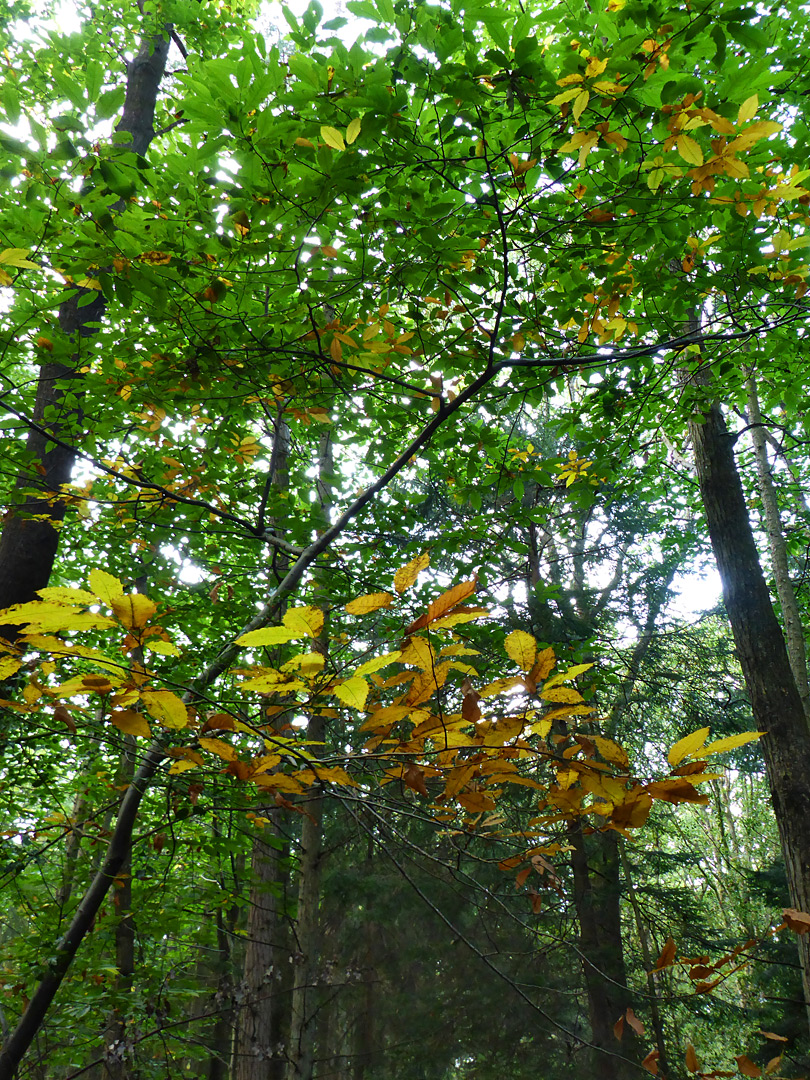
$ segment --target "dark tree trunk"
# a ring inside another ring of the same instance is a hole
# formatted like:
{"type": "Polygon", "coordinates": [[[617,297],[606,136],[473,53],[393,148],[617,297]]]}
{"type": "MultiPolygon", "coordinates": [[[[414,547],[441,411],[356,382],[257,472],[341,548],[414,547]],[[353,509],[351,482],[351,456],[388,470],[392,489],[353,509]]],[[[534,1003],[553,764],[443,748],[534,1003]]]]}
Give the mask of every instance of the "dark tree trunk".
{"type": "MultiPolygon", "coordinates": [[[[733,450],[733,436],[729,433],[719,404],[712,404],[703,423],[690,423],[698,477],[712,545],[723,587],[723,595],[757,727],[766,733],[761,742],[787,875],[791,906],[810,913],[810,741],[802,701],[793,676],[784,639],[762,571],[733,450]]],[[[804,991],[810,1019],[810,934],[798,938],[804,991]]]]}
{"type": "MultiPolygon", "coordinates": [[[[237,993],[239,1012],[232,1069],[233,1080],[282,1080],[286,1066],[286,1048],[283,1041],[287,1026],[288,987],[286,973],[290,956],[285,928],[284,897],[287,872],[284,866],[288,856],[275,822],[271,821],[253,841],[252,877],[243,978],[237,993]]],[[[267,815],[277,819],[275,809],[267,815]]]]}
{"type": "Polygon", "coordinates": [[[620,1041],[613,1030],[631,1004],[622,950],[620,859],[617,834],[613,832],[597,832],[585,838],[580,821],[571,823],[568,836],[572,848],[571,857],[575,901],[580,927],[580,950],[588,999],[593,1060],[591,1074],[597,1080],[621,1080],[639,1075],[633,1030],[625,1023],[620,1041]]]}
{"type": "MultiPolygon", "coordinates": [[[[41,366],[33,415],[27,442],[30,465],[16,479],[21,502],[6,520],[0,536],[0,609],[36,599],[36,593],[49,582],[58,547],[59,527],[65,516],[65,503],[61,496],[61,486],[69,482],[84,433],[84,416],[82,406],[82,370],[85,360],[84,340],[96,333],[93,325],[104,317],[105,303],[100,291],[87,305],[79,306],[89,290],[83,289],[59,307],[59,328],[72,342],[73,352],[69,364],[48,363],[41,366]]],[[[158,90],[165,69],[170,38],[166,35],[144,39],[136,57],[128,64],[125,106],[117,130],[131,135],[129,144],[118,144],[118,149],[144,155],[155,135],[154,118],[158,90]]],[[[0,635],[11,641],[16,640],[18,627],[0,627],[0,635]]]]}

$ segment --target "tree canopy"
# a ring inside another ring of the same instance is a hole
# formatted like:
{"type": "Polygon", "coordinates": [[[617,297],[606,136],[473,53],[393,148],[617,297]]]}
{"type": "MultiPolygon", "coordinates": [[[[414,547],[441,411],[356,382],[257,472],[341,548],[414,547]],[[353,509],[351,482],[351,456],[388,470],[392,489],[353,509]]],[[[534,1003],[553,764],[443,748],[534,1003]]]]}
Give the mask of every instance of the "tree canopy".
{"type": "Polygon", "coordinates": [[[275,29],[257,5],[194,0],[76,5],[63,32],[59,6],[21,1],[2,13],[0,252],[4,518],[0,540],[0,776],[3,937],[0,1077],[206,1076],[210,1080],[498,1076],[508,1069],[594,1076],[795,1075],[807,1054],[810,981],[810,699],[806,659],[806,323],[808,21],[802,5],[595,3],[590,5],[353,0],[334,18],[316,1],[275,29]],[[719,568],[725,605],[692,625],[673,613],[675,588],[710,556],[719,568]]]}

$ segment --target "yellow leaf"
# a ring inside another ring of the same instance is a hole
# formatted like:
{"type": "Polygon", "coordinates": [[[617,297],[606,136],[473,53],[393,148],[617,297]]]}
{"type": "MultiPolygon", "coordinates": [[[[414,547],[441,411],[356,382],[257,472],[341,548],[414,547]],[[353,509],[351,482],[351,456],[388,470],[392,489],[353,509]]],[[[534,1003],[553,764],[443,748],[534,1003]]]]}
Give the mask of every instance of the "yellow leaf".
{"type": "Polygon", "coordinates": [[[724,738],[711,743],[700,749],[698,753],[691,755],[697,757],[703,757],[712,754],[721,753],[733,749],[762,737],[766,733],[762,732],[746,732],[724,738]]]}
{"type": "Polygon", "coordinates": [[[0,251],[0,264],[17,268],[28,268],[37,269],[39,265],[27,259],[28,249],[14,248],[10,248],[0,251]]]}
{"type": "Polygon", "coordinates": [[[115,598],[111,601],[110,606],[121,623],[128,629],[143,628],[157,609],[157,605],[143,594],[138,593],[127,596],[115,598]]]}
{"type": "Polygon", "coordinates": [[[582,695],[575,689],[571,687],[563,687],[560,686],[549,689],[543,687],[539,694],[542,699],[550,701],[572,704],[579,703],[583,701],[582,695]]]}
{"type": "Polygon", "coordinates": [[[313,771],[316,777],[320,781],[325,781],[346,786],[359,786],[342,767],[338,766],[326,767],[316,766],[313,762],[313,771]]]}
{"type": "Polygon", "coordinates": [[[589,101],[590,95],[587,90],[582,90],[578,95],[572,107],[572,114],[575,121],[578,122],[589,101]]]}
{"type": "Polygon", "coordinates": [[[360,710],[364,708],[369,690],[369,686],[366,680],[360,677],[353,676],[336,686],[334,692],[337,697],[348,706],[360,710]]]}
{"type": "Polygon", "coordinates": [[[362,676],[370,674],[392,663],[400,660],[402,653],[397,650],[382,655],[365,662],[356,669],[355,676],[362,676]]]}
{"type": "Polygon", "coordinates": [[[5,286],[9,286],[13,284],[13,280],[11,276],[4,270],[0,267],[0,285],[5,286]]]}
{"type": "Polygon", "coordinates": [[[504,646],[508,656],[525,672],[529,672],[533,666],[537,649],[536,639],[529,633],[516,629],[505,638],[504,646]]]}
{"type": "Polygon", "coordinates": [[[80,611],[73,607],[41,601],[32,601],[25,604],[15,605],[0,612],[0,625],[28,624],[26,633],[41,631],[59,631],[93,629],[114,626],[113,620],[105,616],[80,611]]]}
{"type": "Polygon", "coordinates": [[[315,674],[323,668],[325,662],[325,658],[323,654],[315,652],[307,652],[309,653],[300,654],[292,658],[282,665],[281,671],[286,672],[288,671],[299,670],[303,676],[311,676],[315,674]]]}
{"type": "Polygon", "coordinates": [[[284,626],[294,632],[294,636],[299,638],[304,636],[317,637],[323,629],[324,616],[322,610],[309,606],[297,608],[290,608],[283,617],[284,626]]]}
{"type": "Polygon", "coordinates": [[[706,738],[709,733],[709,728],[705,727],[698,730],[683,738],[674,744],[667,755],[667,759],[670,765],[674,767],[685,758],[691,756],[695,756],[696,752],[704,746],[706,738]]]}
{"type": "Polygon", "coordinates": [[[177,695],[169,691],[146,691],[141,691],[141,697],[149,713],[167,727],[173,729],[185,728],[188,723],[188,715],[186,706],[177,695]]]}
{"type": "Polygon", "coordinates": [[[147,738],[151,738],[151,730],[143,714],[134,710],[124,710],[116,712],[112,712],[110,717],[111,723],[126,734],[147,738]]]}
{"type": "Polygon", "coordinates": [[[346,131],[346,143],[350,145],[356,141],[361,129],[361,122],[360,118],[354,118],[349,124],[346,131]]]}
{"type": "Polygon", "coordinates": [[[205,737],[198,737],[198,743],[203,749],[213,753],[225,760],[230,762],[236,760],[238,756],[235,748],[223,740],[215,738],[205,737]]]}
{"type": "Polygon", "coordinates": [[[703,166],[703,155],[699,145],[694,139],[687,135],[682,134],[677,137],[677,149],[682,158],[691,164],[697,166],[703,166]]]}
{"type": "Polygon", "coordinates": [[[394,595],[387,592],[377,592],[379,593],[366,594],[359,597],[345,605],[345,611],[350,614],[355,615],[359,615],[366,614],[381,608],[388,608],[394,599],[394,595]]]}
{"type": "Polygon", "coordinates": [[[112,601],[124,596],[124,589],[122,584],[116,577],[96,568],[91,570],[87,580],[93,593],[107,605],[112,607],[112,601]]]}
{"type": "Polygon", "coordinates": [[[573,679],[593,667],[593,663],[582,663],[584,664],[575,665],[563,672],[558,673],[547,680],[544,687],[548,688],[573,679]]]}
{"type": "Polygon", "coordinates": [[[430,557],[428,553],[423,553],[413,559],[407,564],[397,570],[394,576],[394,584],[396,592],[401,595],[415,583],[419,573],[429,565],[430,561],[430,557]]]}
{"type": "Polygon", "coordinates": [[[144,643],[146,649],[159,655],[180,656],[182,651],[174,643],[160,639],[151,638],[144,643]]]}
{"type": "Polygon", "coordinates": [[[433,623],[433,629],[451,628],[456,625],[476,620],[480,618],[489,616],[490,613],[488,609],[480,607],[470,607],[462,609],[458,609],[433,623]]]}
{"type": "Polygon", "coordinates": [[[85,590],[71,588],[59,586],[51,586],[38,590],[38,594],[42,599],[51,603],[59,603],[67,605],[92,604],[96,603],[97,599],[96,595],[85,590]]]}
{"type": "Polygon", "coordinates": [[[4,680],[17,672],[21,666],[21,661],[12,656],[5,656],[0,661],[0,680],[4,680]]]}
{"type": "Polygon", "coordinates": [[[169,775],[177,775],[186,771],[197,767],[197,763],[192,761],[180,760],[174,763],[168,770],[169,775]]]}
{"type": "Polygon", "coordinates": [[[286,626],[274,626],[247,632],[236,639],[237,644],[248,647],[272,646],[290,641],[297,635],[286,626]]]}
{"type": "Polygon", "coordinates": [[[327,145],[337,150],[343,151],[346,148],[343,136],[339,130],[330,126],[321,126],[320,131],[321,137],[327,145]]]}
{"type": "Polygon", "coordinates": [[[291,692],[306,688],[305,684],[299,679],[276,672],[271,672],[250,679],[240,685],[243,690],[261,693],[291,692]]]}
{"type": "Polygon", "coordinates": [[[756,114],[759,104],[758,99],[758,95],[754,94],[745,100],[738,110],[738,115],[737,119],[739,123],[746,123],[753,119],[756,114]]]}
{"type": "Polygon", "coordinates": [[[623,747],[611,740],[598,736],[592,736],[594,742],[601,756],[607,761],[617,765],[623,769],[629,768],[629,760],[626,752],[623,747]]]}
{"type": "Polygon", "coordinates": [[[581,88],[577,86],[572,89],[567,90],[557,95],[549,101],[549,104],[556,105],[561,105],[575,98],[582,93],[581,88]]]}
{"type": "Polygon", "coordinates": [[[412,637],[405,648],[401,651],[400,662],[426,670],[432,669],[434,664],[434,652],[428,641],[420,637],[412,637]]]}
{"type": "Polygon", "coordinates": [[[518,676],[497,679],[477,691],[480,697],[488,697],[500,694],[505,693],[514,688],[523,686],[524,680],[518,676]]]}

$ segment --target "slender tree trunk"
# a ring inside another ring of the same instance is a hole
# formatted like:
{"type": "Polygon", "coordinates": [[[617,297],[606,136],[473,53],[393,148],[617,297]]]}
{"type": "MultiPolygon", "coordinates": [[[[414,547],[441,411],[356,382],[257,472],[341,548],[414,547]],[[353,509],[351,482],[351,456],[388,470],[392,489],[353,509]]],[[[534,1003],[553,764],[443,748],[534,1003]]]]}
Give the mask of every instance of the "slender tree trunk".
{"type": "MultiPolygon", "coordinates": [[[[320,890],[322,854],[323,800],[321,785],[314,785],[304,807],[305,814],[302,820],[298,904],[295,931],[297,951],[294,968],[287,1080],[312,1080],[317,1034],[317,1025],[320,997],[317,987],[321,968],[320,959],[321,924],[320,915],[320,890]]],[[[318,467],[318,490],[325,523],[331,509],[333,466],[331,434],[326,433],[321,438],[318,467]]],[[[316,756],[322,756],[326,729],[323,715],[313,714],[309,720],[307,734],[316,756]]],[[[327,649],[327,619],[325,629],[315,647],[322,651],[327,649]]]]}
{"type": "Polygon", "coordinates": [[[644,920],[633,882],[631,868],[627,856],[623,840],[619,838],[618,845],[626,893],[633,913],[646,975],[649,1011],[658,1054],[657,1065],[662,1076],[666,1077],[669,1072],[663,1021],[659,1007],[658,974],[652,970],[655,963],[655,959],[650,948],[648,928],[644,920]]]}
{"type": "Polygon", "coordinates": [[[629,1080],[638,1076],[638,1067],[632,1059],[637,1058],[633,1030],[624,1024],[621,1042],[613,1030],[631,1004],[623,958],[620,909],[621,887],[619,868],[618,838],[616,832],[597,832],[586,838],[582,831],[581,823],[578,819],[570,824],[568,836],[571,850],[575,902],[580,926],[580,948],[588,1000],[592,1042],[595,1047],[591,1075],[597,1080],[629,1080]]]}
{"type": "MultiPolygon", "coordinates": [[[[708,410],[703,423],[690,423],[698,478],[712,546],[722,582],[725,603],[755,720],[760,730],[767,732],[761,741],[787,875],[791,906],[810,913],[810,739],[803,704],[793,675],[785,643],[761,567],[733,451],[733,438],[728,431],[720,406],[715,402],[708,410]]],[[[810,934],[798,937],[804,991],[810,1020],[810,934]]]]}
{"type": "MultiPolygon", "coordinates": [[[[252,854],[252,879],[243,975],[239,994],[241,999],[232,1070],[233,1080],[283,1080],[286,1068],[287,1052],[284,1036],[288,1027],[288,1009],[286,969],[289,957],[283,898],[286,886],[287,847],[278,829],[278,808],[265,812],[270,822],[254,840],[252,854]]],[[[289,431],[280,414],[276,420],[271,466],[266,485],[266,494],[273,490],[287,491],[288,485],[289,431]]],[[[287,558],[279,552],[276,556],[276,572],[283,576],[287,568],[287,558]]],[[[277,523],[273,521],[270,527],[277,528],[277,523]]]]}
{"type": "MultiPolygon", "coordinates": [[[[320,894],[323,798],[319,787],[314,787],[304,805],[305,815],[302,822],[299,863],[299,888],[295,935],[296,950],[294,967],[287,1080],[312,1080],[319,1000],[317,988],[320,966],[320,894]]],[[[318,715],[310,718],[307,734],[309,740],[322,743],[325,731],[324,719],[318,715]]]]}
{"type": "MultiPolygon", "coordinates": [[[[65,516],[65,502],[60,496],[61,486],[69,482],[76,459],[76,448],[83,439],[84,419],[81,402],[82,368],[85,362],[84,340],[96,333],[93,325],[102,319],[106,304],[100,291],[85,306],[79,306],[89,291],[81,288],[77,295],[60,306],[59,322],[62,332],[72,341],[74,351],[69,364],[48,363],[41,366],[33,415],[26,448],[33,464],[18,476],[16,484],[22,498],[19,507],[6,518],[0,537],[0,609],[35,599],[38,590],[48,585],[58,547],[59,527],[65,516]]],[[[165,69],[170,41],[168,34],[144,38],[134,59],[128,63],[125,105],[116,130],[130,134],[130,142],[115,146],[144,156],[155,134],[154,119],[158,91],[165,69]]],[[[0,627],[0,635],[11,641],[16,640],[18,627],[0,627]]]]}
{"type": "Polygon", "coordinates": [[[787,552],[776,492],[767,451],[767,434],[763,423],[755,379],[752,374],[748,380],[748,415],[751,436],[755,451],[759,492],[763,508],[766,532],[769,544],[774,581],[784,623],[786,646],[791,667],[810,729],[810,692],[804,631],[795,591],[790,577],[787,552]]]}
{"type": "Polygon", "coordinates": [[[287,959],[287,950],[283,948],[282,861],[284,857],[283,843],[278,833],[276,822],[272,820],[254,840],[252,856],[252,879],[247,930],[247,943],[242,980],[237,999],[240,1007],[232,1070],[233,1080],[279,1080],[283,1075],[285,1057],[277,998],[282,990],[282,968],[287,959]]]}
{"type": "MultiPolygon", "coordinates": [[[[135,929],[132,905],[132,867],[130,846],[123,864],[113,885],[113,902],[116,916],[115,931],[116,992],[126,996],[131,989],[135,970],[135,929]]],[[[105,1059],[103,1073],[104,1080],[130,1080],[131,1044],[127,1027],[127,1012],[118,1004],[110,1015],[104,1040],[105,1059]]],[[[124,735],[121,761],[116,781],[119,786],[128,787],[134,775],[135,736],[124,735]]]]}

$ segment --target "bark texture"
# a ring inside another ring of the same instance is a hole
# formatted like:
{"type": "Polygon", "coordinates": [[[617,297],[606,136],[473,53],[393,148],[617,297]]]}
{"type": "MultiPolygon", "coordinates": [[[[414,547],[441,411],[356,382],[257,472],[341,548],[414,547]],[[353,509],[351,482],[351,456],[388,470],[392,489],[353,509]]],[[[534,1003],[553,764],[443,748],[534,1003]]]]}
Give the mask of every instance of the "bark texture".
{"type": "Polygon", "coordinates": [[[617,833],[613,832],[595,833],[587,838],[583,835],[581,821],[571,823],[568,838],[572,848],[571,856],[574,884],[574,894],[580,929],[580,948],[588,999],[593,1055],[591,1075],[597,1080],[630,1080],[638,1075],[638,1067],[632,1059],[635,1055],[633,1031],[625,1024],[620,1042],[613,1030],[631,1004],[622,950],[620,858],[617,833]]]}
{"type": "MultiPolygon", "coordinates": [[[[791,906],[810,913],[810,740],[802,700],[796,686],[785,643],[761,567],[729,433],[720,406],[714,402],[703,422],[690,424],[698,478],[712,546],[722,582],[724,600],[757,727],[766,733],[761,741],[788,880],[791,906]]],[[[798,938],[804,992],[810,1018],[810,934],[798,938]]]]}

